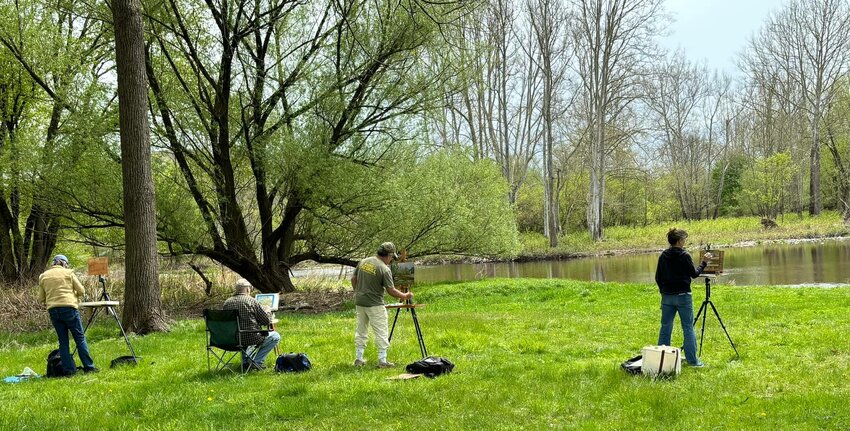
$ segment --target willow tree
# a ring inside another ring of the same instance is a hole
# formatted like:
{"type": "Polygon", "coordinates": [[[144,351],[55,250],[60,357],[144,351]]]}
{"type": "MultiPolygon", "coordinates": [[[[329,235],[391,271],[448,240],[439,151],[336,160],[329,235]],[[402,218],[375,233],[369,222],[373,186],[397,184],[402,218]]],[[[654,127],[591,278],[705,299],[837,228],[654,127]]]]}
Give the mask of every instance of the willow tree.
{"type": "Polygon", "coordinates": [[[0,5],[0,174],[0,278],[6,282],[30,281],[43,271],[53,253],[67,214],[61,206],[68,173],[78,167],[77,150],[87,134],[97,134],[100,128],[109,127],[102,114],[109,111],[109,98],[101,99],[103,92],[99,82],[104,73],[106,53],[103,35],[106,27],[100,19],[80,13],[74,8],[33,1],[17,1],[0,5]]]}
{"type": "MultiPolygon", "coordinates": [[[[150,9],[147,73],[154,98],[156,140],[163,177],[157,203],[160,208],[160,237],[173,253],[194,253],[208,256],[237,272],[262,291],[294,290],[288,269],[306,260],[324,263],[351,264],[388,234],[385,227],[405,218],[405,213],[390,213],[393,196],[389,185],[398,166],[414,167],[421,154],[404,140],[417,132],[413,119],[439,97],[429,90],[442,76],[423,72],[429,49],[436,49],[440,27],[460,12],[457,5],[414,1],[301,3],[276,0],[223,2],[171,0],[150,9]]],[[[413,247],[416,235],[400,243],[413,247]]]]}

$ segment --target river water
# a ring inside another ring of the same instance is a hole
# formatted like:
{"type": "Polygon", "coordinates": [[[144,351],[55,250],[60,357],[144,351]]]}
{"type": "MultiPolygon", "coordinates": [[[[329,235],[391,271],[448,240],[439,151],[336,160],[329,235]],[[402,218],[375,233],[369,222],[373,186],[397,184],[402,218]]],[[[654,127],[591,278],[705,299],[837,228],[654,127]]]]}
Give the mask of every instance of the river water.
{"type": "MultiPolygon", "coordinates": [[[[826,287],[838,285],[850,284],[850,240],[825,240],[792,244],[777,244],[725,249],[724,275],[717,281],[724,284],[745,285],[813,285],[826,287]]],[[[448,281],[464,281],[495,277],[510,278],[560,278],[593,281],[652,283],[659,253],[627,255],[516,263],[517,262],[470,264],[417,265],[415,277],[417,283],[428,283],[448,281]]],[[[327,269],[322,272],[326,275],[339,275],[341,271],[327,269]]],[[[306,275],[309,271],[296,271],[296,276],[306,275]]]]}

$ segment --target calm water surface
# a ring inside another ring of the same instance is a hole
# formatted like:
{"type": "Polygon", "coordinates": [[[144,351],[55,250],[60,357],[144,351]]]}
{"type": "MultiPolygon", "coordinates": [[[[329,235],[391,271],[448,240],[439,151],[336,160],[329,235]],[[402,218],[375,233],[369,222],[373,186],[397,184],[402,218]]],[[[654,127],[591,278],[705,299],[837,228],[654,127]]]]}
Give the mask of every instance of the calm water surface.
{"type": "MultiPolygon", "coordinates": [[[[845,239],[793,244],[775,244],[762,246],[724,249],[725,253],[724,274],[718,282],[725,284],[746,285],[813,285],[826,286],[850,284],[850,240],[845,239]]],[[[487,278],[560,278],[592,281],[635,282],[652,283],[659,253],[574,259],[569,260],[510,263],[422,265],[416,266],[416,281],[423,283],[447,281],[466,281],[487,278]]],[[[313,276],[350,277],[350,268],[341,270],[326,267],[319,270],[295,270],[295,276],[313,276]]]]}
{"type": "MultiPolygon", "coordinates": [[[[780,244],[752,247],[725,249],[725,275],[718,281],[724,284],[749,285],[805,285],[809,284],[826,285],[850,283],[850,240],[828,240],[821,242],[794,244],[780,244]]],[[[548,261],[517,263],[457,264],[427,266],[416,266],[416,282],[462,281],[496,277],[519,278],[562,278],[595,281],[636,282],[653,283],[658,253],[633,255],[587,258],[558,261],[548,261]]]]}

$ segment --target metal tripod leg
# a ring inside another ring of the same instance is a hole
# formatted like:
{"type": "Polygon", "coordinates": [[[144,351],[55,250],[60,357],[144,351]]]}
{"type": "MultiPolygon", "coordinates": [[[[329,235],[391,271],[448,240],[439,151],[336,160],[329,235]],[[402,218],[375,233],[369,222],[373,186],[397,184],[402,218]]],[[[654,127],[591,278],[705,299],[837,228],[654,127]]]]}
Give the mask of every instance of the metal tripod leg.
{"type": "Polygon", "coordinates": [[[712,309],[729,341],[732,347],[736,354],[736,357],[740,358],[740,356],[735,345],[728,332],[716,308],[713,303],[709,301],[712,309]]]}
{"type": "Polygon", "coordinates": [[[410,309],[410,310],[416,331],[420,349],[423,358],[428,357],[427,350],[425,344],[424,339],[415,309],[416,308],[410,309]]]}
{"type": "MultiPolygon", "coordinates": [[[[136,362],[137,361],[136,354],[119,318],[117,313],[112,306],[106,306],[107,314],[112,316],[116,321],[130,353],[136,362]]],[[[99,312],[101,308],[93,308],[92,313],[85,326],[83,333],[85,334],[99,312]]],[[[101,296],[101,300],[109,301],[110,299],[108,293],[104,290],[101,296]]],[[[77,347],[71,352],[71,357],[76,353],[77,347]]]]}
{"type": "Polygon", "coordinates": [[[706,320],[708,313],[707,306],[710,305],[713,312],[720,324],[731,346],[736,353],[736,357],[741,358],[735,344],[731,338],[715,306],[711,300],[704,300],[694,321],[694,326],[698,321],[701,314],[702,316],[702,323],[700,339],[699,354],[701,357],[702,353],[702,348],[704,340],[704,335],[706,324],[706,320]],[[706,314],[702,314],[704,310],[706,314]]]}
{"type": "Polygon", "coordinates": [[[394,330],[394,327],[395,329],[399,314],[401,309],[397,307],[396,312],[391,329],[388,337],[388,341],[391,341],[394,330]]]}
{"type": "Polygon", "coordinates": [[[93,322],[96,316],[99,311],[99,308],[93,308],[88,320],[84,328],[83,333],[85,334],[90,326],[93,322]]]}
{"type": "Polygon", "coordinates": [[[704,300],[695,318],[694,323],[694,327],[699,320],[700,314],[703,318],[700,337],[699,354],[697,355],[702,356],[702,348],[704,340],[704,333],[706,325],[707,308],[707,304],[709,304],[712,302],[709,300],[704,300]],[[702,314],[704,312],[705,310],[705,314],[702,314]]]}
{"type": "Polygon", "coordinates": [[[132,357],[136,360],[136,356],[133,348],[126,333],[120,320],[117,314],[112,307],[113,306],[108,306],[107,309],[114,317],[118,325],[124,339],[127,345],[132,357]]]}
{"type": "MultiPolygon", "coordinates": [[[[116,312],[112,306],[108,306],[106,307],[108,314],[112,315],[115,319],[118,325],[122,335],[135,362],[136,360],[136,355],[127,335],[120,320],[116,312]]],[[[105,287],[105,282],[103,286],[102,298],[107,301],[111,300],[105,287]]]]}

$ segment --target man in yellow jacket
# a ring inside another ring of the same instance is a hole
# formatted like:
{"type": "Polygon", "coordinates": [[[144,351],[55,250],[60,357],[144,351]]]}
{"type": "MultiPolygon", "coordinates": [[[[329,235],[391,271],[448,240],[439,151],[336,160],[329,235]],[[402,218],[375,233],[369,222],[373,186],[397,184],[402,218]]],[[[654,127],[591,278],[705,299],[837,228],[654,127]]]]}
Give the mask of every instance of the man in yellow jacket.
{"type": "Polygon", "coordinates": [[[69,344],[69,330],[73,337],[82,363],[84,372],[98,372],[90,355],[86,340],[78,307],[79,299],[84,295],[85,291],[81,283],[69,266],[68,258],[61,254],[54,257],[51,268],[40,275],[38,295],[39,302],[46,304],[51,321],[58,335],[61,362],[66,375],[73,375],[77,368],[70,351],[69,344]]]}

